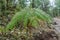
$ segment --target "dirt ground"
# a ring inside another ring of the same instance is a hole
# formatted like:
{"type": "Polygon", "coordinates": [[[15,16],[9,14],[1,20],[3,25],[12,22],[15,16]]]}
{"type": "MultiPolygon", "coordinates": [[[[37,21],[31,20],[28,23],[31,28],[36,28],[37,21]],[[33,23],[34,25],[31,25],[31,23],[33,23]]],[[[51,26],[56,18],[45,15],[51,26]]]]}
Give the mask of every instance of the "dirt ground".
{"type": "Polygon", "coordinates": [[[59,40],[60,40],[60,18],[58,17],[54,18],[53,17],[53,22],[56,23],[52,25],[59,37],[59,40]]]}

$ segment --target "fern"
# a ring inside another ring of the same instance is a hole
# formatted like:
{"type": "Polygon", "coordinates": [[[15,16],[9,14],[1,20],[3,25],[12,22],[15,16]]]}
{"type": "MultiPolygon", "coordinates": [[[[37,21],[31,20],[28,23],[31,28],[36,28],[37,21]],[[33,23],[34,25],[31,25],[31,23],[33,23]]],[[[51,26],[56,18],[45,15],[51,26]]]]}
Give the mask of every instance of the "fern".
{"type": "Polygon", "coordinates": [[[51,22],[51,17],[47,14],[41,10],[39,9],[37,9],[33,8],[35,9],[31,8],[26,8],[21,11],[16,13],[9,23],[6,28],[6,30],[11,29],[15,28],[14,27],[15,24],[16,26],[17,22],[19,22],[23,21],[23,26],[26,27],[27,27],[28,24],[30,24],[30,25],[34,27],[37,26],[38,26],[38,19],[45,20],[43,21],[51,22]],[[29,23],[28,22],[29,20],[29,23]]]}

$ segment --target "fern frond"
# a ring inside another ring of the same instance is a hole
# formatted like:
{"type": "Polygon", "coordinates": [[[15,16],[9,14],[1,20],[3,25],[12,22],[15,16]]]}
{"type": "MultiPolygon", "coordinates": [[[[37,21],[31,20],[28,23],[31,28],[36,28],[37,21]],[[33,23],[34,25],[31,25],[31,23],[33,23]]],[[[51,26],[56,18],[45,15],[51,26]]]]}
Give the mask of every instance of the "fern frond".
{"type": "Polygon", "coordinates": [[[50,16],[46,13],[39,9],[35,9],[36,13],[36,16],[41,19],[46,21],[51,22],[52,19],[51,16],[50,16]]]}
{"type": "Polygon", "coordinates": [[[51,22],[51,17],[47,14],[41,10],[40,9],[36,9],[30,8],[32,9],[28,8],[26,8],[21,11],[15,14],[14,16],[9,23],[6,28],[8,30],[9,29],[13,29],[15,27],[13,26],[17,24],[17,22],[19,22],[23,21],[23,26],[26,27],[27,27],[28,21],[29,20],[31,22],[28,22],[32,25],[30,26],[38,26],[38,21],[37,23],[38,19],[39,19],[49,22],[51,22]]]}

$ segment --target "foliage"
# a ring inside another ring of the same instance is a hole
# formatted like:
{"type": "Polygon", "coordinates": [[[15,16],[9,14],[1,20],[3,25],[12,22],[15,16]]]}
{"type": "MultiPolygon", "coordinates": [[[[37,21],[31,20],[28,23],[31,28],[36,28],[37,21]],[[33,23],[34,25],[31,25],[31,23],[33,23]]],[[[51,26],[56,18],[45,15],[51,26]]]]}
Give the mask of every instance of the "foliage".
{"type": "Polygon", "coordinates": [[[56,0],[56,6],[60,8],[60,0],[56,0]]]}
{"type": "Polygon", "coordinates": [[[39,23],[38,25],[39,20],[48,21],[46,22],[51,22],[51,17],[47,14],[41,10],[39,9],[37,9],[33,8],[35,9],[31,8],[26,8],[20,12],[17,12],[11,20],[7,26],[6,29],[13,29],[15,24],[17,24],[17,22],[21,22],[24,28],[25,27],[30,27],[28,26],[32,27],[30,26],[37,27],[39,25],[39,23]]]}
{"type": "MultiPolygon", "coordinates": [[[[46,12],[47,12],[49,8],[48,4],[49,6],[49,0],[34,0],[34,6],[35,8],[39,8],[46,12]]],[[[32,4],[32,6],[33,6],[33,5],[32,4]]]]}

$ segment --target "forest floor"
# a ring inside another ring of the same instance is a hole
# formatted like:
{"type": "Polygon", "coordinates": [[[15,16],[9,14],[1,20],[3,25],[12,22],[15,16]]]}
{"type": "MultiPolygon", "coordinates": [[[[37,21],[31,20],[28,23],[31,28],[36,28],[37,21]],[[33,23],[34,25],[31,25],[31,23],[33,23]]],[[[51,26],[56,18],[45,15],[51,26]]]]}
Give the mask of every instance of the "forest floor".
{"type": "MultiPolygon", "coordinates": [[[[26,35],[25,31],[27,30],[23,30],[21,33],[20,30],[21,29],[17,28],[13,30],[13,31],[5,33],[1,32],[3,33],[0,33],[0,40],[56,40],[58,39],[54,37],[58,37],[57,36],[52,30],[51,33],[49,28],[42,28],[42,31],[41,28],[33,29],[31,35],[30,35],[28,31],[26,35]],[[43,29],[44,29],[44,30],[43,31],[43,29]],[[45,32],[45,30],[46,30],[46,31],[45,32]]],[[[59,40],[60,40],[60,17],[57,17],[53,18],[53,24],[50,26],[55,29],[53,30],[58,34],[59,38],[59,40]]]]}

